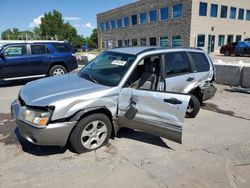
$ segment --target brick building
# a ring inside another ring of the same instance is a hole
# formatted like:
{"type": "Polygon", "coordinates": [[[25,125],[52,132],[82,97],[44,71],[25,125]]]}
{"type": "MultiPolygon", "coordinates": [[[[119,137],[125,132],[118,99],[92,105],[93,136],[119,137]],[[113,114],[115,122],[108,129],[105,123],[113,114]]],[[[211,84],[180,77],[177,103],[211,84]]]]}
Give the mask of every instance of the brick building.
{"type": "Polygon", "coordinates": [[[206,51],[217,52],[222,45],[236,41],[243,40],[250,37],[250,0],[165,0],[140,0],[135,2],[97,15],[98,34],[99,38],[98,44],[100,49],[127,46],[169,46],[198,47],[202,48],[206,51]]]}

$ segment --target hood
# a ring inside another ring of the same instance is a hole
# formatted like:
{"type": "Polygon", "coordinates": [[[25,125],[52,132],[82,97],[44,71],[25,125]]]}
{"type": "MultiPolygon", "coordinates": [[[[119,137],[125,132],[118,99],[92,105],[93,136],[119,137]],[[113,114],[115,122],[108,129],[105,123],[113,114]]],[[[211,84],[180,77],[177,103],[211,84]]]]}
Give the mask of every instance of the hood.
{"type": "Polygon", "coordinates": [[[65,74],[67,75],[51,77],[34,81],[27,84],[22,88],[20,92],[20,96],[25,103],[26,105],[35,106],[45,106],[49,105],[54,102],[76,96],[88,94],[92,92],[96,92],[102,90],[104,90],[110,88],[110,87],[105,86],[94,83],[81,77],[76,74],[65,74]]]}

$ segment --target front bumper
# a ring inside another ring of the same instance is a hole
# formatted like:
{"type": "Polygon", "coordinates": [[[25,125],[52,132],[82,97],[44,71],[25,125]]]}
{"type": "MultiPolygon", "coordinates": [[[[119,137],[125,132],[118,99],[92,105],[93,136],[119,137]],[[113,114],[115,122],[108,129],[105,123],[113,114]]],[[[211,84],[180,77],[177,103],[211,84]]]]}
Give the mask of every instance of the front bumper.
{"type": "Polygon", "coordinates": [[[72,129],[75,126],[76,122],[66,122],[49,124],[44,128],[38,128],[21,121],[18,119],[18,115],[20,107],[21,107],[17,100],[16,100],[12,103],[11,108],[11,112],[14,117],[15,117],[17,125],[19,129],[20,134],[23,138],[32,143],[37,145],[58,146],[65,146],[72,129]]]}

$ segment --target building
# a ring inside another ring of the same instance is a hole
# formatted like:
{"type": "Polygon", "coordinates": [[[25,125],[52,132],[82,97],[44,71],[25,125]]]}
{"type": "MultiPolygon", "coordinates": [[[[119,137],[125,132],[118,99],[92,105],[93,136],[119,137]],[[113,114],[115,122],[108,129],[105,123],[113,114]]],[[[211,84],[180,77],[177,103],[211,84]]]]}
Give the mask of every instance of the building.
{"type": "Polygon", "coordinates": [[[242,40],[250,37],[250,0],[164,0],[140,0],[135,2],[97,15],[98,34],[99,38],[98,44],[101,51],[102,50],[108,48],[127,46],[162,46],[166,47],[171,46],[175,47],[179,46],[188,47],[199,47],[204,49],[205,51],[218,52],[220,48],[224,44],[242,40]]]}

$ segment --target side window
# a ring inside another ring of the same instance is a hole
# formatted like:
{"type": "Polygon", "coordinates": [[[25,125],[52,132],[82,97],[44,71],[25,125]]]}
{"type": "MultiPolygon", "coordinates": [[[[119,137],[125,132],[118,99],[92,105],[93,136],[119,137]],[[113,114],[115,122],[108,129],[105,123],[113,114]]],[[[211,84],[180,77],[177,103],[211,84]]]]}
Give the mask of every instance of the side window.
{"type": "Polygon", "coordinates": [[[197,72],[202,72],[209,71],[210,67],[210,65],[206,56],[204,56],[206,55],[202,53],[190,52],[191,57],[195,65],[197,72]]]}
{"type": "Polygon", "coordinates": [[[45,45],[31,45],[31,54],[34,55],[42,54],[46,54],[47,52],[45,45]]]}
{"type": "Polygon", "coordinates": [[[189,73],[191,72],[191,68],[186,55],[185,52],[173,52],[169,53],[166,53],[165,56],[165,60],[166,64],[165,66],[165,70],[168,76],[172,76],[176,74],[182,74],[189,73]]]}
{"type": "Polygon", "coordinates": [[[56,43],[52,45],[56,48],[57,52],[70,52],[71,50],[71,49],[67,44],[61,43],[56,43]]]}
{"type": "Polygon", "coordinates": [[[26,45],[18,45],[14,46],[15,45],[7,47],[4,51],[4,55],[7,57],[18,56],[27,55],[27,50],[26,45]]]}

